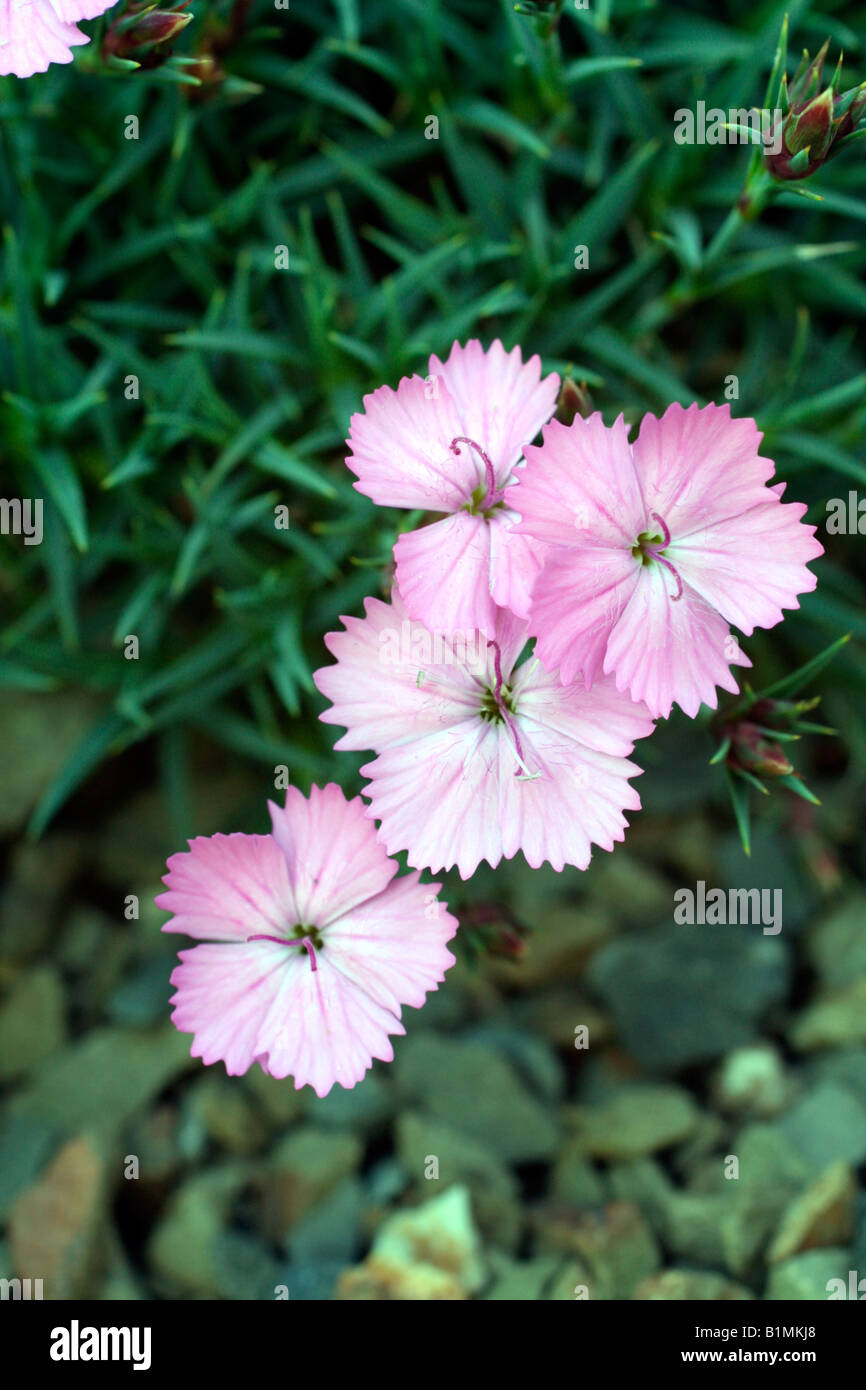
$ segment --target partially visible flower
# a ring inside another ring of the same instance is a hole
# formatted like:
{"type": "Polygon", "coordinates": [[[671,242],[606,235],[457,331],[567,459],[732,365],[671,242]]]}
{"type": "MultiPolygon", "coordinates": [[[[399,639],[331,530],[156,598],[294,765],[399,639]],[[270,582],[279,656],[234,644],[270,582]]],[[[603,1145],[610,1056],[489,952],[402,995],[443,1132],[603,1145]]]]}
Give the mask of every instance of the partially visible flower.
{"type": "Polygon", "coordinates": [[[508,354],[498,339],[486,353],[477,339],[463,347],[455,342],[446,363],[431,355],[428,378],[402,378],[396,391],[386,385],[364,398],[364,410],[352,417],[347,464],[357,476],[356,489],[378,504],[447,514],[444,519],[402,535],[395,548],[397,584],[410,616],[436,632],[479,629],[490,635],[495,627],[497,604],[527,617],[532,584],[539,567],[538,550],[511,529],[518,519],[510,504],[523,449],[554,411],[560,380],[554,373],[541,380],[541,359],[536,355],[524,364],[518,346],[508,354]]]}
{"type": "Polygon", "coordinates": [[[89,37],[77,28],[77,21],[101,15],[115,4],[117,0],[0,0],[0,75],[12,74],[23,78],[46,70],[51,63],[70,63],[73,57],[72,48],[89,42],[89,37]]]}
{"type": "Polygon", "coordinates": [[[380,755],[361,770],[370,779],[368,814],[381,822],[380,837],[391,853],[408,849],[408,862],[415,867],[448,868],[456,864],[464,880],[485,860],[493,867],[521,851],[533,868],[548,860],[557,871],[569,864],[586,869],[594,844],[608,850],[625,837],[625,809],[638,809],[641,801],[628,780],[642,770],[628,759],[636,739],[649,735],[653,726],[645,707],[618,693],[611,680],[600,680],[590,692],[579,679],[563,688],[533,656],[519,662],[528,638],[527,623],[500,609],[480,666],[460,641],[437,649],[421,624],[411,623],[413,635],[432,660],[383,661],[383,637],[401,628],[407,614],[396,592],[390,604],[367,598],[364,619],[343,618],[346,631],[327,635],[326,644],[338,662],[313,674],[317,686],[333,704],[320,718],[349,730],[336,744],[337,749],[372,749],[380,755]]]}
{"type": "MultiPolygon", "coordinates": [[[[824,64],[829,44],[829,38],[812,61],[806,52],[789,88],[786,75],[782,78],[780,94],[781,115],[764,159],[767,168],[776,178],[788,181],[807,178],[855,138],[861,117],[866,109],[866,83],[840,94],[841,59],[828,86],[822,87],[824,64]]],[[[866,129],[860,128],[860,135],[866,135],[866,129]]]]}
{"type": "Polygon", "coordinates": [[[390,1061],[394,1055],[388,1034],[402,1034],[401,1005],[421,1006],[455,960],[445,944],[457,931],[457,923],[437,897],[440,884],[422,885],[416,872],[394,880],[397,868],[380,843],[359,797],[348,802],[337,786],[313,787],[307,801],[297,789],[289,788],[284,809],[270,803],[273,835],[230,834],[196,838],[168,861],[167,890],[156,898],[157,905],[174,915],[162,930],[183,933],[207,943],[179,953],[181,964],[173,971],[173,1022],[180,1031],[194,1033],[192,1053],[208,1064],[223,1060],[229,1074],[243,1074],[256,1062],[272,1077],[294,1076],[296,1090],[308,1082],[321,1097],[336,1083],[348,1089],[358,1082],[375,1059],[390,1061]]]}
{"type": "Polygon", "coordinates": [[[797,595],[816,587],[806,563],[823,553],[813,527],[800,523],[806,506],[780,502],[785,484],[767,485],[775,465],[758,454],[761,437],[753,420],[731,418],[729,406],[671,405],[661,419],[646,415],[633,446],[622,416],[608,429],[599,413],[566,427],[551,421],[540,447],[527,447],[527,464],[516,491],[521,533],[549,547],[534,592],[529,626],[541,660],[567,684],[582,672],[589,685],[601,671],[615,676],[616,687],[645,702],[653,716],[668,716],[675,701],[691,717],[704,704],[717,707],[716,687],[738,691],[730,665],[751,666],[729,629],[732,623],[749,636],[756,626],[770,628],[783,619],[783,608],[798,608],[797,595]]]}

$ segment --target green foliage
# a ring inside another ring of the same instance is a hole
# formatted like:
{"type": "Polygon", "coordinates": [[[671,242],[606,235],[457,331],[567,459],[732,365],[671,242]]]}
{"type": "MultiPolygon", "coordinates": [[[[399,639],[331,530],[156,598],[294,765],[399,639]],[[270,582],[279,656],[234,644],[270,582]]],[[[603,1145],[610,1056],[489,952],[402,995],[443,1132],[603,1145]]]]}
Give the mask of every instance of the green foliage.
{"type": "MultiPolygon", "coordinates": [[[[858,5],[783,3],[678,6],[614,0],[585,9],[475,0],[292,0],[288,12],[258,0],[235,33],[238,6],[197,1],[168,63],[121,72],[100,57],[99,42],[113,16],[86,26],[95,41],[72,64],[27,81],[0,79],[0,194],[5,212],[0,282],[0,436],[4,494],[45,497],[45,544],[0,548],[0,583],[6,616],[0,647],[0,681],[35,690],[80,686],[101,697],[102,714],[34,813],[39,832],[101,762],[140,741],[169,738],[182,763],[183,740],[202,735],[265,766],[287,762],[296,781],[337,779],[350,791],[358,762],[334,753],[309,673],[327,660],[322,635],[380,586],[402,515],[378,509],[354,491],[342,458],[350,416],[370,389],[426,367],[426,356],[470,335],[519,344],[590,385],[597,409],[633,420],[674,400],[723,401],[726,377],[738,377],[737,414],[755,415],[787,490],[823,522],[826,500],[865,482],[866,366],[863,349],[866,177],[862,143],[844,151],[808,183],[821,202],[784,193],[759,219],[727,225],[753,154],[744,146],[681,146],[673,140],[673,112],[701,100],[724,109],[761,103],[785,9],[790,12],[792,54],[829,36],[845,48],[844,87],[864,78],[858,5]],[[274,506],[290,507],[290,528],[274,529],[274,506]],[[140,659],[124,659],[127,635],[139,636],[140,659]],[[589,269],[574,269],[576,246],[588,247],[589,269]]],[[[866,692],[864,579],[855,537],[831,538],[817,590],[781,628],[745,644],[765,684],[813,658],[841,630],[855,634],[831,670],[852,704],[866,692]]]]}

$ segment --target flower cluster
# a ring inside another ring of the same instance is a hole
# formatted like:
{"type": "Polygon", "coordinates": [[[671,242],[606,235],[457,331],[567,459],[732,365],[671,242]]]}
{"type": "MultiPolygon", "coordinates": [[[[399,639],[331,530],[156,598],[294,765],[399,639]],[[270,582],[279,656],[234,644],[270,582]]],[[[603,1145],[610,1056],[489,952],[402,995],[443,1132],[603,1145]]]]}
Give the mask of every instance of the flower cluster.
{"type": "Polygon", "coordinates": [[[633,443],[624,420],[557,410],[560,378],[542,375],[540,359],[473,341],[429,362],[429,372],[374,391],[351,421],[348,462],[358,489],[379,505],[422,510],[430,519],[397,541],[395,583],[388,602],[373,598],[324,640],[335,661],[313,675],[329,705],[320,718],[346,729],[336,748],[368,751],[366,799],[346,803],[336,786],[312,790],[309,802],[290,789],[284,811],[272,806],[273,836],[215,836],[172,858],[159,904],[175,915],[166,928],[210,941],[184,953],[174,976],[176,1025],[195,1034],[194,1053],[239,1073],[257,1061],[270,1073],[312,1083],[318,1093],[357,1081],[374,1058],[389,1058],[402,1004],[420,1005],[454,959],[445,947],[457,925],[418,873],[458,867],[461,878],[522,852],[530,865],[588,867],[594,845],[612,851],[641,802],[630,781],[642,770],[630,758],[635,744],[678,704],[688,716],[718,705],[717,690],[738,691],[733,667],[751,665],[731,631],[774,626],[816,582],[806,564],[823,552],[800,504],[784,503],[754,421],[732,418],[729,407],[671,405],[661,418],[645,415],[633,443]],[[403,850],[414,873],[397,878],[392,855],[403,850]]]}

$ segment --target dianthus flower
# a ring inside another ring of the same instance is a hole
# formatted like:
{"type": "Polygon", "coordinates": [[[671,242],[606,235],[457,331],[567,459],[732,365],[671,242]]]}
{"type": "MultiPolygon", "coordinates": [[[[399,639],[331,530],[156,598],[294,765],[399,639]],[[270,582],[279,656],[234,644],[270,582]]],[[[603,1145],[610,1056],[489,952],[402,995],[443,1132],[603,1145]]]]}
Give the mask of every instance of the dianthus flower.
{"type": "Polygon", "coordinates": [[[288,789],[284,809],[270,803],[272,835],[222,834],[190,840],[189,850],[172,856],[157,905],[174,915],[162,930],[189,935],[205,942],[179,953],[181,964],[173,971],[173,1021],[180,1031],[194,1034],[191,1052],[208,1064],[222,1059],[229,1074],[243,1074],[256,1062],[272,1077],[294,1076],[296,1089],[308,1082],[321,1097],[336,1083],[348,1089],[359,1081],[375,1059],[390,1061],[394,1054],[388,1034],[402,1034],[401,1005],[421,1006],[455,960],[445,943],[455,935],[457,922],[437,899],[439,884],[422,885],[416,872],[396,879],[397,866],[379,842],[360,798],[348,801],[336,785],[312,788],[308,801],[296,788],[288,789]]]}
{"type": "Polygon", "coordinates": [[[347,463],[359,480],[353,486],[378,504],[447,514],[442,519],[401,535],[395,548],[396,582],[410,616],[434,631],[480,629],[492,636],[498,604],[527,617],[531,587],[540,566],[539,549],[512,530],[518,518],[511,506],[512,489],[522,463],[522,452],[554,410],[560,382],[556,373],[541,379],[541,359],[536,355],[523,364],[519,346],[507,353],[498,339],[486,352],[476,339],[463,346],[455,342],[446,363],[431,355],[428,377],[402,378],[396,390],[384,385],[364,398],[364,410],[352,416],[347,463]]]}
{"type": "Polygon", "coordinates": [[[667,716],[675,702],[692,717],[702,704],[717,707],[716,688],[738,691],[730,665],[752,665],[729,630],[732,623],[745,635],[781,622],[784,608],[798,608],[797,595],[815,588],[816,580],[805,564],[823,553],[813,526],[801,524],[805,505],[781,503],[784,484],[769,485],[775,465],[758,454],[761,436],[753,420],[731,418],[729,406],[684,407],[673,403],[661,419],[646,414],[632,446],[622,416],[608,429],[599,413],[565,426],[553,420],[546,428],[541,446],[526,448],[527,463],[515,492],[521,533],[548,548],[534,587],[529,625],[541,660],[568,685],[581,672],[589,685],[600,671],[614,676],[617,688],[646,703],[653,716],[667,716]]]}
{"type": "Polygon", "coordinates": [[[500,608],[491,639],[477,633],[444,637],[410,621],[398,593],[390,603],[368,598],[365,619],[343,618],[346,631],[327,635],[325,641],[338,663],[315,672],[316,686],[333,704],[320,718],[349,730],[336,744],[337,749],[373,749],[379,756],[361,770],[371,781],[364,793],[370,800],[369,816],[381,821],[380,836],[390,853],[408,849],[408,862],[415,867],[448,868],[455,864],[465,880],[484,859],[493,867],[521,850],[532,868],[547,860],[559,871],[566,864],[587,867],[593,843],[609,850],[624,837],[625,809],[639,809],[640,799],[627,780],[642,770],[627,759],[635,740],[650,733],[653,726],[646,708],[618,692],[611,680],[601,680],[589,691],[580,679],[564,687],[533,657],[518,661],[527,642],[527,624],[500,608]]]}

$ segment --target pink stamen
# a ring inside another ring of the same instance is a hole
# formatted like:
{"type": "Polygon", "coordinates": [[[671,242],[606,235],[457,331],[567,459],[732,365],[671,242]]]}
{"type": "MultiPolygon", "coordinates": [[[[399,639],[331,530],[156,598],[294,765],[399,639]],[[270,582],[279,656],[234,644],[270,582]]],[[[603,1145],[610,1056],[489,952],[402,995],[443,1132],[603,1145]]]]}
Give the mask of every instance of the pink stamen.
{"type": "Polygon", "coordinates": [[[671,596],[671,601],[678,601],[682,596],[683,590],[683,586],[681,578],[677,570],[671,562],[661,555],[656,553],[655,558],[669,570],[673,574],[677,584],[677,592],[671,596]]]}
{"type": "MultiPolygon", "coordinates": [[[[494,648],[494,659],[496,683],[493,693],[500,713],[513,738],[521,762],[525,765],[525,759],[516,724],[511,713],[505,704],[501,694],[503,683],[501,663],[501,653],[499,645],[495,640],[489,640],[487,645],[494,648]]],[[[520,775],[521,769],[517,768],[515,775],[520,775]]]]}
{"type": "Polygon", "coordinates": [[[264,940],[273,942],[280,945],[291,946],[298,945],[302,946],[307,950],[310,960],[312,971],[317,971],[317,962],[315,950],[311,939],[307,937],[296,939],[282,938],[265,934],[258,934],[246,938],[247,942],[264,940]]]}
{"type": "Polygon", "coordinates": [[[663,541],[658,547],[647,546],[645,553],[657,560],[673,574],[677,585],[677,592],[671,596],[671,601],[677,601],[682,598],[683,588],[681,577],[672,562],[666,558],[661,552],[671,544],[671,533],[663,517],[656,512],[651,512],[650,516],[659,523],[663,532],[663,541]]]}
{"type": "Polygon", "coordinates": [[[457,436],[451,442],[450,447],[452,452],[459,454],[459,443],[466,443],[478,453],[483,461],[485,468],[487,484],[487,492],[481,503],[481,510],[485,511],[501,498],[501,493],[497,491],[494,469],[487,453],[473,440],[467,437],[457,436]]]}
{"type": "Polygon", "coordinates": [[[658,521],[662,528],[664,537],[662,549],[666,549],[670,545],[671,539],[671,533],[664,519],[657,512],[650,512],[652,518],[658,521]]]}

